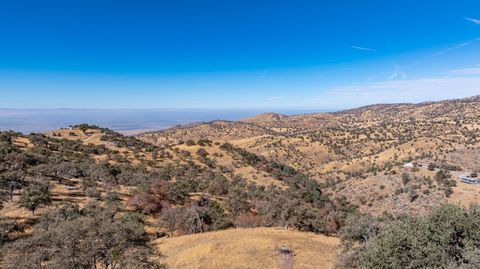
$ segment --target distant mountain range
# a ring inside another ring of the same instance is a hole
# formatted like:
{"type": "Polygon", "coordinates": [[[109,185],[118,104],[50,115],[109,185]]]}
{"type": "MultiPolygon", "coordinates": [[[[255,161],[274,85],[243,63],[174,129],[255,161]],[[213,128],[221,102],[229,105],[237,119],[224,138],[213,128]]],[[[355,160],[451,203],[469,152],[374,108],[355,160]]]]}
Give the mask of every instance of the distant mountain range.
{"type": "MultiPolygon", "coordinates": [[[[14,109],[2,108],[0,111],[0,130],[13,130],[25,133],[36,132],[43,132],[81,123],[87,123],[94,124],[125,133],[136,133],[140,131],[157,130],[171,127],[177,125],[195,122],[209,121],[217,119],[236,120],[241,118],[255,115],[263,111],[257,110],[242,110],[186,109],[64,109],[14,109]]],[[[306,111],[295,110],[282,112],[290,114],[299,113],[303,113],[306,111]]]]}

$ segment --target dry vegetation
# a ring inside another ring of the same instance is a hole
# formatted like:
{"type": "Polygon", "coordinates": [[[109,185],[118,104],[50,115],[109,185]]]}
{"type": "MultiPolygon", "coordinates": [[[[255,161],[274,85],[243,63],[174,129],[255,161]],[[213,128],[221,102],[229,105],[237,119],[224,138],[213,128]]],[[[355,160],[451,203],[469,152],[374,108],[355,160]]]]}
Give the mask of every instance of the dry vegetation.
{"type": "MultiPolygon", "coordinates": [[[[463,184],[457,177],[479,173],[480,96],[466,99],[417,104],[377,105],[339,112],[288,116],[270,113],[235,121],[218,121],[182,126],[132,137],[94,126],[82,125],[41,134],[24,135],[12,132],[0,132],[0,246],[6,255],[0,255],[0,267],[13,268],[19,264],[26,268],[68,268],[63,261],[71,259],[77,268],[87,268],[97,262],[98,268],[131,267],[134,260],[146,268],[161,268],[163,263],[173,268],[291,268],[331,268],[335,264],[340,268],[378,268],[377,250],[366,243],[396,225],[410,225],[410,219],[403,223],[403,216],[428,216],[432,209],[443,203],[457,204],[465,208],[479,199],[480,185],[463,184]],[[102,247],[93,257],[90,248],[82,245],[97,236],[102,247]],[[111,236],[130,239],[122,242],[123,250],[116,249],[108,243],[111,236]],[[85,232],[76,226],[99,233],[84,240],[71,237],[85,232]],[[28,248],[41,250],[42,255],[32,251],[26,259],[21,254],[28,248]],[[373,267],[358,264],[361,256],[369,259],[373,267]],[[342,251],[339,261],[335,263],[340,247],[339,232],[342,238],[342,251]],[[60,248],[72,250],[59,256],[60,248]],[[45,246],[44,240],[55,247],[45,246]],[[136,234],[133,239],[126,234],[136,234]]],[[[439,217],[422,219],[425,223],[457,214],[460,209],[444,208],[439,217]]],[[[462,259],[448,264],[475,263],[469,248],[462,259]]],[[[477,208],[462,214],[476,220],[477,208]]],[[[377,240],[390,240],[387,235],[377,240]]]]}
{"type": "Polygon", "coordinates": [[[284,247],[292,250],[294,268],[314,268],[323,269],[332,268],[335,261],[339,244],[339,239],[327,236],[275,228],[253,228],[251,229],[242,229],[228,230],[163,239],[159,239],[155,242],[165,257],[165,262],[173,268],[274,268],[282,268],[286,261],[278,253],[279,248],[284,247]]]}
{"type": "MultiPolygon", "coordinates": [[[[4,255],[0,256],[1,267],[14,268],[18,265],[27,268],[89,268],[95,264],[98,268],[129,267],[136,263],[143,268],[163,268],[154,243],[155,239],[209,232],[228,228],[281,227],[320,233],[335,233],[347,212],[355,209],[347,204],[337,204],[322,194],[318,183],[292,168],[228,144],[215,143],[205,139],[169,145],[157,146],[101,128],[84,124],[43,134],[25,135],[13,132],[0,132],[1,162],[0,237],[4,255]],[[36,249],[25,257],[27,248],[36,249]],[[67,249],[60,256],[59,249],[67,249]]],[[[288,239],[301,238],[302,232],[286,232],[288,239]]],[[[300,251],[304,255],[312,252],[300,251]]]]}
{"type": "MultiPolygon", "coordinates": [[[[339,112],[288,116],[270,113],[264,114],[234,122],[227,122],[229,135],[225,136],[219,129],[219,122],[203,123],[151,133],[143,134],[140,139],[158,144],[177,143],[187,138],[195,140],[207,138],[215,142],[228,142],[252,152],[289,165],[308,174],[323,184],[327,191],[338,197],[344,196],[361,207],[366,212],[378,214],[388,211],[400,214],[415,212],[426,212],[431,206],[448,200],[462,203],[460,196],[454,194],[451,198],[447,198],[444,183],[435,181],[435,174],[439,169],[430,172],[424,167],[408,169],[402,167],[406,162],[443,164],[447,170],[457,167],[464,175],[480,170],[479,139],[480,123],[480,96],[465,99],[415,104],[397,104],[375,105],[339,112]],[[409,173],[413,180],[407,184],[402,183],[401,173],[409,173]],[[419,196],[412,200],[410,195],[419,196]],[[402,187],[404,195],[399,195],[402,187]]],[[[455,173],[452,178],[456,181],[459,173],[455,173]]],[[[454,190],[460,189],[451,185],[454,190]]]]}

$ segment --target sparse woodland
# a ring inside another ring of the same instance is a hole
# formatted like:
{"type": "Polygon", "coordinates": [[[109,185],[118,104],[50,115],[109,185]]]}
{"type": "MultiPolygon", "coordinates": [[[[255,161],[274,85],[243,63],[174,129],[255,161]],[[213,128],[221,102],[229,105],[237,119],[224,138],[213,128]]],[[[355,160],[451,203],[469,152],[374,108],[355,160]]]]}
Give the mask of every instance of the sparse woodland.
{"type": "Polygon", "coordinates": [[[26,135],[9,131],[0,132],[0,268],[165,268],[162,254],[153,242],[160,238],[177,238],[185,235],[240,228],[275,227],[339,237],[342,241],[342,250],[337,260],[337,268],[479,268],[479,208],[468,204],[477,201],[478,188],[464,185],[457,180],[462,173],[478,178],[479,164],[480,97],[421,104],[378,105],[334,113],[287,116],[266,114],[236,122],[220,121],[173,128],[136,137],[126,136],[104,128],[83,124],[42,134],[26,135]],[[466,203],[457,205],[440,205],[460,202],[466,203]]]}
{"type": "MultiPolygon", "coordinates": [[[[125,137],[111,131],[91,126],[80,125],[73,129],[80,134],[90,132],[100,134],[98,142],[107,144],[95,145],[62,138],[61,131],[46,137],[42,134],[23,135],[18,133],[1,132],[1,166],[2,207],[26,209],[29,213],[28,217],[6,216],[1,218],[2,232],[2,263],[4,268],[66,268],[91,268],[96,265],[100,268],[135,268],[133,264],[142,268],[159,268],[163,266],[158,260],[159,256],[149,244],[149,240],[161,236],[176,236],[237,227],[289,227],[300,230],[321,233],[336,233],[341,223],[348,213],[355,210],[354,206],[333,203],[323,194],[318,183],[292,168],[224,144],[219,147],[226,153],[236,155],[246,164],[259,167],[284,185],[259,186],[237,175],[222,172],[214,165],[205,165],[209,155],[206,150],[201,148],[195,152],[199,159],[198,165],[181,154],[184,161],[177,160],[164,164],[159,164],[158,158],[173,158],[176,153],[174,149],[154,146],[130,137],[125,137]],[[156,233],[147,233],[144,227],[146,218],[152,221],[148,225],[156,229],[156,233]],[[58,189],[67,190],[67,194],[59,194],[58,189]]],[[[208,141],[195,142],[208,146],[208,141]]]]}

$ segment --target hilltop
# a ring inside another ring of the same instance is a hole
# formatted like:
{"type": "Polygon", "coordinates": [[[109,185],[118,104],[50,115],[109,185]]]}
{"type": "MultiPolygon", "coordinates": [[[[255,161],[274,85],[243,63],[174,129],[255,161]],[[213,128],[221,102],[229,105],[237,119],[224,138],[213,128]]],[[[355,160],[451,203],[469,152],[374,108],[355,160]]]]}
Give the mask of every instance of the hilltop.
{"type": "Polygon", "coordinates": [[[239,120],[240,122],[255,123],[267,122],[274,121],[278,121],[286,119],[288,116],[282,114],[274,113],[263,113],[258,115],[246,118],[241,119],[239,120]]]}
{"type": "Polygon", "coordinates": [[[327,191],[337,197],[345,197],[350,201],[361,206],[363,210],[376,214],[390,211],[400,214],[418,211],[425,212],[434,204],[448,201],[461,202],[460,198],[455,195],[451,199],[450,192],[457,190],[464,193],[463,186],[455,187],[455,182],[447,183],[435,180],[435,176],[439,169],[429,171],[426,166],[431,163],[440,167],[455,168],[453,180],[460,174],[468,174],[480,170],[478,145],[480,141],[477,135],[480,130],[480,95],[469,98],[412,104],[379,104],[330,113],[318,113],[288,116],[271,113],[267,113],[233,122],[228,122],[228,128],[219,128],[217,122],[202,123],[140,135],[139,139],[157,144],[170,143],[175,144],[188,138],[193,140],[206,138],[219,143],[227,142],[246,150],[286,164],[306,173],[327,187],[327,191]],[[415,180],[402,184],[402,173],[406,173],[415,180]],[[406,168],[402,165],[413,162],[418,168],[413,169],[406,168]],[[401,193],[406,193],[405,197],[399,199],[401,193]],[[426,164],[423,168],[418,163],[426,164]]]}
{"type": "MultiPolygon", "coordinates": [[[[280,227],[306,232],[335,234],[348,213],[356,210],[347,203],[334,201],[325,196],[317,182],[293,168],[247,151],[228,143],[216,143],[206,139],[175,144],[158,146],[96,126],[82,124],[73,127],[51,131],[45,134],[24,135],[16,132],[0,132],[1,190],[0,208],[1,244],[4,249],[0,262],[3,268],[32,267],[39,263],[46,263],[51,266],[64,265],[67,260],[73,266],[90,266],[100,259],[108,266],[114,263],[129,268],[134,264],[152,268],[161,268],[168,259],[163,260],[159,252],[172,253],[155,244],[155,240],[233,228],[280,227]],[[110,236],[120,241],[114,244],[109,241],[110,236]],[[59,256],[60,249],[71,249],[59,256]],[[91,252],[92,243],[99,251],[91,252]],[[26,249],[38,250],[27,254],[26,249]],[[82,239],[82,234],[92,235],[82,239]],[[122,249],[116,249],[121,242],[122,249]]],[[[296,232],[289,240],[302,237],[302,232],[296,232]]],[[[312,252],[305,252],[306,257],[311,257],[312,252]]],[[[235,235],[234,229],[225,233],[235,235]]]]}
{"type": "Polygon", "coordinates": [[[332,268],[335,262],[340,243],[338,238],[315,234],[274,228],[254,228],[250,229],[241,229],[229,230],[164,239],[158,239],[155,243],[166,257],[166,262],[174,268],[289,268],[293,265],[297,268],[317,268],[321,269],[332,268]],[[278,248],[285,247],[293,251],[292,261],[278,254],[278,248]]]}

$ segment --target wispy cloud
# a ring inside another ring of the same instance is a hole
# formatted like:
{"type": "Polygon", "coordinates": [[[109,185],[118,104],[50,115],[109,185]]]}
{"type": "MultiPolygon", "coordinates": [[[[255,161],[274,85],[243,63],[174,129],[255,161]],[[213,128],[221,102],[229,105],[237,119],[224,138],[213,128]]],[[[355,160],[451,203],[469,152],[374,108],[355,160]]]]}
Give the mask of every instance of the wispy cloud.
{"type": "Polygon", "coordinates": [[[468,41],[462,43],[452,47],[446,49],[438,52],[432,55],[435,57],[439,56],[452,51],[468,46],[475,42],[480,41],[480,37],[476,37],[475,39],[468,41]]]}
{"type": "Polygon", "coordinates": [[[385,73],[376,74],[371,76],[367,78],[368,81],[375,80],[375,79],[387,76],[392,73],[388,72],[385,72],[385,73]]]}
{"type": "Polygon", "coordinates": [[[331,88],[321,95],[310,100],[311,105],[327,107],[332,106],[332,104],[343,107],[353,107],[375,103],[419,102],[424,101],[457,98],[476,95],[480,94],[480,77],[465,76],[467,77],[458,76],[460,77],[415,79],[405,80],[395,80],[336,87],[331,88]]]}
{"type": "Polygon", "coordinates": [[[272,96],[267,99],[269,101],[275,101],[283,99],[283,96],[272,96]]]}
{"type": "Polygon", "coordinates": [[[476,76],[479,75],[480,77],[480,67],[476,67],[474,68],[468,68],[452,70],[448,72],[449,74],[454,75],[465,75],[469,76],[472,75],[476,76]]]}
{"type": "Polygon", "coordinates": [[[434,56],[436,57],[452,51],[465,47],[471,44],[471,42],[466,42],[462,43],[452,47],[446,49],[438,52],[433,55],[434,56]]]}
{"type": "Polygon", "coordinates": [[[377,52],[377,50],[371,48],[358,46],[351,46],[351,48],[358,50],[373,52],[377,52]]]}
{"type": "Polygon", "coordinates": [[[406,73],[401,70],[403,70],[400,66],[396,65],[395,66],[395,70],[388,78],[389,80],[397,78],[404,79],[407,77],[406,73]]]}
{"type": "Polygon", "coordinates": [[[475,24],[479,24],[480,26],[480,19],[477,19],[468,17],[464,17],[464,19],[471,22],[475,24]]]}
{"type": "Polygon", "coordinates": [[[369,81],[380,78],[397,79],[406,79],[407,77],[407,73],[403,70],[407,70],[421,63],[414,63],[406,66],[394,65],[393,70],[394,71],[389,71],[373,75],[367,78],[368,82],[369,81]]]}

